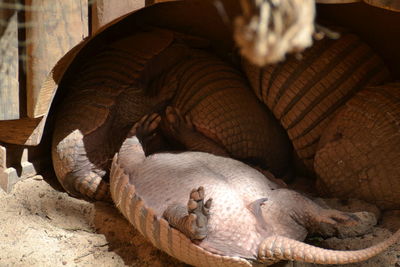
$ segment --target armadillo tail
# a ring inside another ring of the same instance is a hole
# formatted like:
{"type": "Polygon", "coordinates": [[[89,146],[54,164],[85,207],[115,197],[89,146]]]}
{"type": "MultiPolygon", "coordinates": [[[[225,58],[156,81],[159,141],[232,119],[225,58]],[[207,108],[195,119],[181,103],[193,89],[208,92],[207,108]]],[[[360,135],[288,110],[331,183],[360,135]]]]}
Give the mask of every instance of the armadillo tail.
{"type": "Polygon", "coordinates": [[[109,190],[109,184],[102,179],[99,175],[95,173],[90,171],[85,176],[81,177],[77,177],[72,173],[67,173],[64,178],[62,182],[64,188],[71,194],[78,197],[82,197],[89,200],[99,200],[112,202],[109,190]]]}
{"type": "Polygon", "coordinates": [[[366,260],[380,253],[385,250],[390,246],[396,243],[400,238],[400,230],[399,230],[388,239],[368,248],[351,251],[341,251],[319,248],[296,240],[281,236],[272,236],[265,239],[261,244],[259,248],[259,260],[265,262],[275,262],[279,260],[291,260],[311,263],[324,264],[344,264],[358,262],[366,260]]]}

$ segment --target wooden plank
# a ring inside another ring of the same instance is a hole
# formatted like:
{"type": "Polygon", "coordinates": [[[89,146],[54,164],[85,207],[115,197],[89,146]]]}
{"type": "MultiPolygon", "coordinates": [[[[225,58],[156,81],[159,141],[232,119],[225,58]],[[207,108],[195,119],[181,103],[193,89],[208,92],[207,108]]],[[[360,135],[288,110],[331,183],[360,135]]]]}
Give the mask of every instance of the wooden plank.
{"type": "Polygon", "coordinates": [[[105,25],[115,19],[121,16],[133,11],[141,8],[145,6],[145,0],[97,0],[93,2],[92,9],[92,33],[96,32],[99,28],[105,25]]]}
{"type": "Polygon", "coordinates": [[[400,12],[400,1],[398,0],[364,0],[364,2],[373,6],[389,10],[397,12],[400,12]]]}
{"type": "MultiPolygon", "coordinates": [[[[64,54],[88,35],[88,4],[87,0],[27,0],[26,23],[31,26],[26,29],[27,51],[27,113],[29,118],[37,118],[46,114],[48,107],[47,103],[42,104],[39,100],[39,95],[46,95],[47,93],[40,91],[49,88],[41,86],[50,71],[55,64],[64,54]]],[[[52,95],[53,91],[48,93],[52,95]]]]}
{"type": "Polygon", "coordinates": [[[24,179],[34,176],[37,172],[33,164],[28,161],[28,148],[20,146],[11,146],[5,147],[0,144],[0,188],[9,193],[17,182],[24,179]]]}
{"type": "MultiPolygon", "coordinates": [[[[16,144],[34,145],[38,145],[42,137],[45,122],[52,100],[57,92],[58,86],[64,72],[80,50],[83,47],[87,44],[96,46],[96,44],[102,45],[108,38],[87,38],[72,49],[59,61],[43,83],[38,99],[42,113],[44,117],[37,120],[27,118],[19,122],[15,121],[9,121],[5,123],[0,122],[0,141],[16,144]],[[5,130],[12,129],[12,132],[5,130]]],[[[136,18],[144,23],[159,25],[161,27],[166,25],[170,28],[175,28],[179,31],[184,31],[188,28],[193,28],[198,30],[194,31],[201,33],[213,40],[219,40],[214,43],[218,51],[226,51],[226,47],[230,48],[232,45],[231,34],[226,29],[225,25],[222,27],[214,27],[217,22],[213,19],[205,25],[202,20],[206,15],[210,14],[214,17],[216,12],[213,8],[206,4],[201,4],[201,10],[197,10],[197,4],[194,12],[190,4],[185,4],[183,0],[181,5],[177,5],[178,9],[176,11],[174,5],[164,5],[159,8],[151,7],[141,15],[129,17],[128,21],[132,21],[132,18],[136,18]],[[188,13],[185,9],[189,9],[188,13]]],[[[117,32],[122,34],[127,31],[132,31],[131,27],[126,28],[122,22],[122,26],[117,24],[117,32]]],[[[106,31],[103,36],[115,36],[110,31],[106,31]]],[[[104,31],[108,28],[102,28],[104,31]]],[[[231,0],[224,0],[230,2],[231,0]]],[[[97,34],[101,31],[97,31],[97,34]]]]}
{"type": "Polygon", "coordinates": [[[45,117],[32,119],[30,118],[23,118],[18,120],[14,120],[0,121],[0,142],[11,143],[9,144],[31,145],[35,145],[39,144],[41,139],[46,119],[45,117]]]}
{"type": "Polygon", "coordinates": [[[4,23],[0,29],[0,120],[11,120],[19,118],[19,93],[18,70],[18,22],[17,14],[14,10],[6,9],[0,9],[0,22],[4,23]]]}

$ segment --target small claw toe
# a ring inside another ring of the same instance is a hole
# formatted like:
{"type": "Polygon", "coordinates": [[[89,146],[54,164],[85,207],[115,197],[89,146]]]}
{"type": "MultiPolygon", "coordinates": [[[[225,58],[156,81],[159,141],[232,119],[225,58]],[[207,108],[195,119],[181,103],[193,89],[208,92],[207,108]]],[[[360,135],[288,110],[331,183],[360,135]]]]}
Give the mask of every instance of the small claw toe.
{"type": "Polygon", "coordinates": [[[150,124],[148,126],[148,131],[151,132],[155,130],[158,126],[161,120],[161,118],[158,114],[154,114],[156,115],[150,118],[151,120],[150,124]]]}
{"type": "Polygon", "coordinates": [[[319,217],[319,221],[322,222],[334,225],[335,224],[340,223],[344,223],[349,224],[356,223],[358,218],[354,218],[357,216],[349,216],[352,214],[347,214],[343,212],[335,210],[327,210],[319,217]]]}
{"type": "Polygon", "coordinates": [[[355,222],[360,222],[361,220],[359,217],[354,214],[350,213],[348,214],[347,215],[349,220],[353,220],[355,222]]]}
{"type": "Polygon", "coordinates": [[[188,207],[189,211],[191,211],[195,210],[198,206],[197,202],[195,200],[191,199],[190,199],[188,203],[188,207]]]}
{"type": "Polygon", "coordinates": [[[198,191],[199,195],[200,200],[201,199],[204,199],[205,191],[203,186],[200,186],[197,191],[198,191]]]}
{"type": "Polygon", "coordinates": [[[338,222],[342,222],[346,221],[351,220],[351,217],[347,214],[340,211],[334,210],[330,210],[329,215],[332,219],[338,222]]]}
{"type": "Polygon", "coordinates": [[[134,125],[130,130],[128,134],[128,137],[131,137],[136,135],[139,127],[140,127],[140,123],[138,122],[134,124],[134,125]]]}
{"type": "Polygon", "coordinates": [[[210,209],[210,208],[212,204],[212,198],[209,198],[206,202],[204,206],[208,209],[210,209]]]}
{"type": "Polygon", "coordinates": [[[324,223],[331,224],[333,225],[338,223],[338,222],[328,217],[322,217],[320,221],[324,223]]]}
{"type": "Polygon", "coordinates": [[[144,116],[139,120],[139,124],[143,124],[147,119],[149,115],[148,114],[144,116]]]}
{"type": "Polygon", "coordinates": [[[168,106],[165,111],[167,121],[171,124],[175,124],[177,120],[177,118],[175,114],[173,113],[175,113],[173,107],[169,106],[168,106]]]}
{"type": "Polygon", "coordinates": [[[185,118],[185,122],[188,127],[188,128],[192,129],[194,128],[191,117],[189,116],[191,115],[186,115],[185,118]]]}
{"type": "Polygon", "coordinates": [[[200,196],[199,192],[197,191],[195,191],[191,193],[190,198],[196,201],[199,201],[201,199],[200,196]]]}

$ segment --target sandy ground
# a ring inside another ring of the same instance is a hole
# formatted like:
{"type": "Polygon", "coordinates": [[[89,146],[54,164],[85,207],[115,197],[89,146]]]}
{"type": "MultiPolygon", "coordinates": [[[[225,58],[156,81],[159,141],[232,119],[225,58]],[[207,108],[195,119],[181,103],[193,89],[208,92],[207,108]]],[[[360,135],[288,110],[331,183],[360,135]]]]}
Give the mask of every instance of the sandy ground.
{"type": "MultiPolygon", "coordinates": [[[[157,250],[136,231],[128,223],[113,206],[101,202],[91,203],[73,198],[49,185],[40,175],[18,183],[9,195],[0,190],[0,267],[11,266],[143,266],[185,266],[167,255],[157,250]]],[[[379,227],[374,227],[370,233],[360,237],[343,239],[331,238],[326,240],[318,239],[313,241],[324,247],[339,249],[355,249],[369,246],[390,236],[390,232],[400,227],[400,212],[385,213],[379,227]]],[[[400,266],[400,243],[384,253],[366,262],[346,266],[400,266]]],[[[276,266],[316,266],[309,264],[283,262],[276,266]]],[[[345,207],[354,206],[346,203],[345,207]]]]}

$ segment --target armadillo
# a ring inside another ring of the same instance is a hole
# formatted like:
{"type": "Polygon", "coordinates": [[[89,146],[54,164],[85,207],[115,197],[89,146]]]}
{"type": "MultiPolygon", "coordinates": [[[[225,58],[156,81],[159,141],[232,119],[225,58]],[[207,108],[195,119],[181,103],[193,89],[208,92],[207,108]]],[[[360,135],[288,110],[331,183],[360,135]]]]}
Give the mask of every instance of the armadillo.
{"type": "Polygon", "coordinates": [[[319,145],[315,158],[315,168],[317,175],[317,186],[320,192],[342,198],[352,197],[362,199],[375,204],[383,209],[398,209],[400,205],[400,148],[400,83],[394,83],[385,85],[365,88],[358,93],[342,107],[323,133],[319,145]]]}
{"type": "Polygon", "coordinates": [[[314,158],[321,134],[340,107],[344,105],[357,91],[368,85],[377,85],[389,79],[390,75],[382,60],[372,49],[353,34],[345,33],[338,40],[326,39],[315,42],[311,48],[305,50],[300,57],[291,55],[283,62],[262,68],[253,65],[247,61],[243,60],[243,68],[246,73],[254,91],[259,99],[270,109],[286,130],[295,150],[297,156],[308,171],[313,172],[314,158]]]}
{"type": "Polygon", "coordinates": [[[114,41],[91,58],[86,59],[78,70],[63,81],[66,96],[59,107],[53,136],[52,155],[54,168],[59,181],[70,194],[91,199],[109,199],[109,191],[107,179],[112,157],[119,148],[130,126],[146,113],[160,109],[168,102],[181,108],[182,112],[192,116],[195,127],[221,145],[228,155],[269,168],[277,175],[283,174],[287,168],[290,157],[291,144],[284,130],[275,119],[252,94],[243,75],[219,58],[196,48],[196,40],[167,30],[152,29],[147,31],[139,32],[123,39],[114,41]]]}
{"type": "Polygon", "coordinates": [[[203,51],[197,50],[191,50],[191,56],[181,61],[167,72],[163,73],[154,83],[157,88],[151,90],[158,91],[172,91],[176,92],[169,103],[177,108],[185,115],[189,115],[196,130],[208,137],[225,149],[231,157],[255,164],[267,169],[280,178],[288,171],[291,149],[290,142],[284,130],[269,111],[259,102],[251,91],[243,75],[233,67],[203,51]]]}
{"type": "MultiPolygon", "coordinates": [[[[130,222],[148,239],[158,248],[186,263],[196,266],[258,266],[259,262],[268,265],[281,260],[292,260],[323,264],[339,264],[362,261],[379,253],[400,239],[400,230],[390,238],[372,247],[356,251],[336,251],[320,248],[301,242],[306,236],[308,231],[315,231],[324,222],[332,224],[352,221],[351,214],[323,208],[300,194],[278,186],[264,177],[260,172],[237,160],[202,152],[156,153],[146,156],[142,144],[154,135],[161,118],[157,114],[147,115],[134,126],[113,160],[110,181],[111,195],[117,207],[130,222]]],[[[177,112],[172,119],[167,117],[168,123],[178,132],[191,133],[192,126],[183,122],[183,118],[177,112]]]]}
{"type": "Polygon", "coordinates": [[[110,165],[110,159],[117,150],[127,131],[125,127],[141,117],[152,109],[151,100],[155,105],[165,100],[161,98],[150,99],[141,88],[139,78],[145,70],[145,64],[169,46],[170,46],[174,36],[165,31],[142,32],[113,43],[83,65],[80,71],[64,82],[64,88],[66,95],[57,111],[56,123],[53,136],[52,153],[53,165],[58,179],[62,185],[70,194],[91,199],[109,199],[108,183],[104,178],[110,165]],[[127,108],[131,106],[136,108],[127,108]]]}

